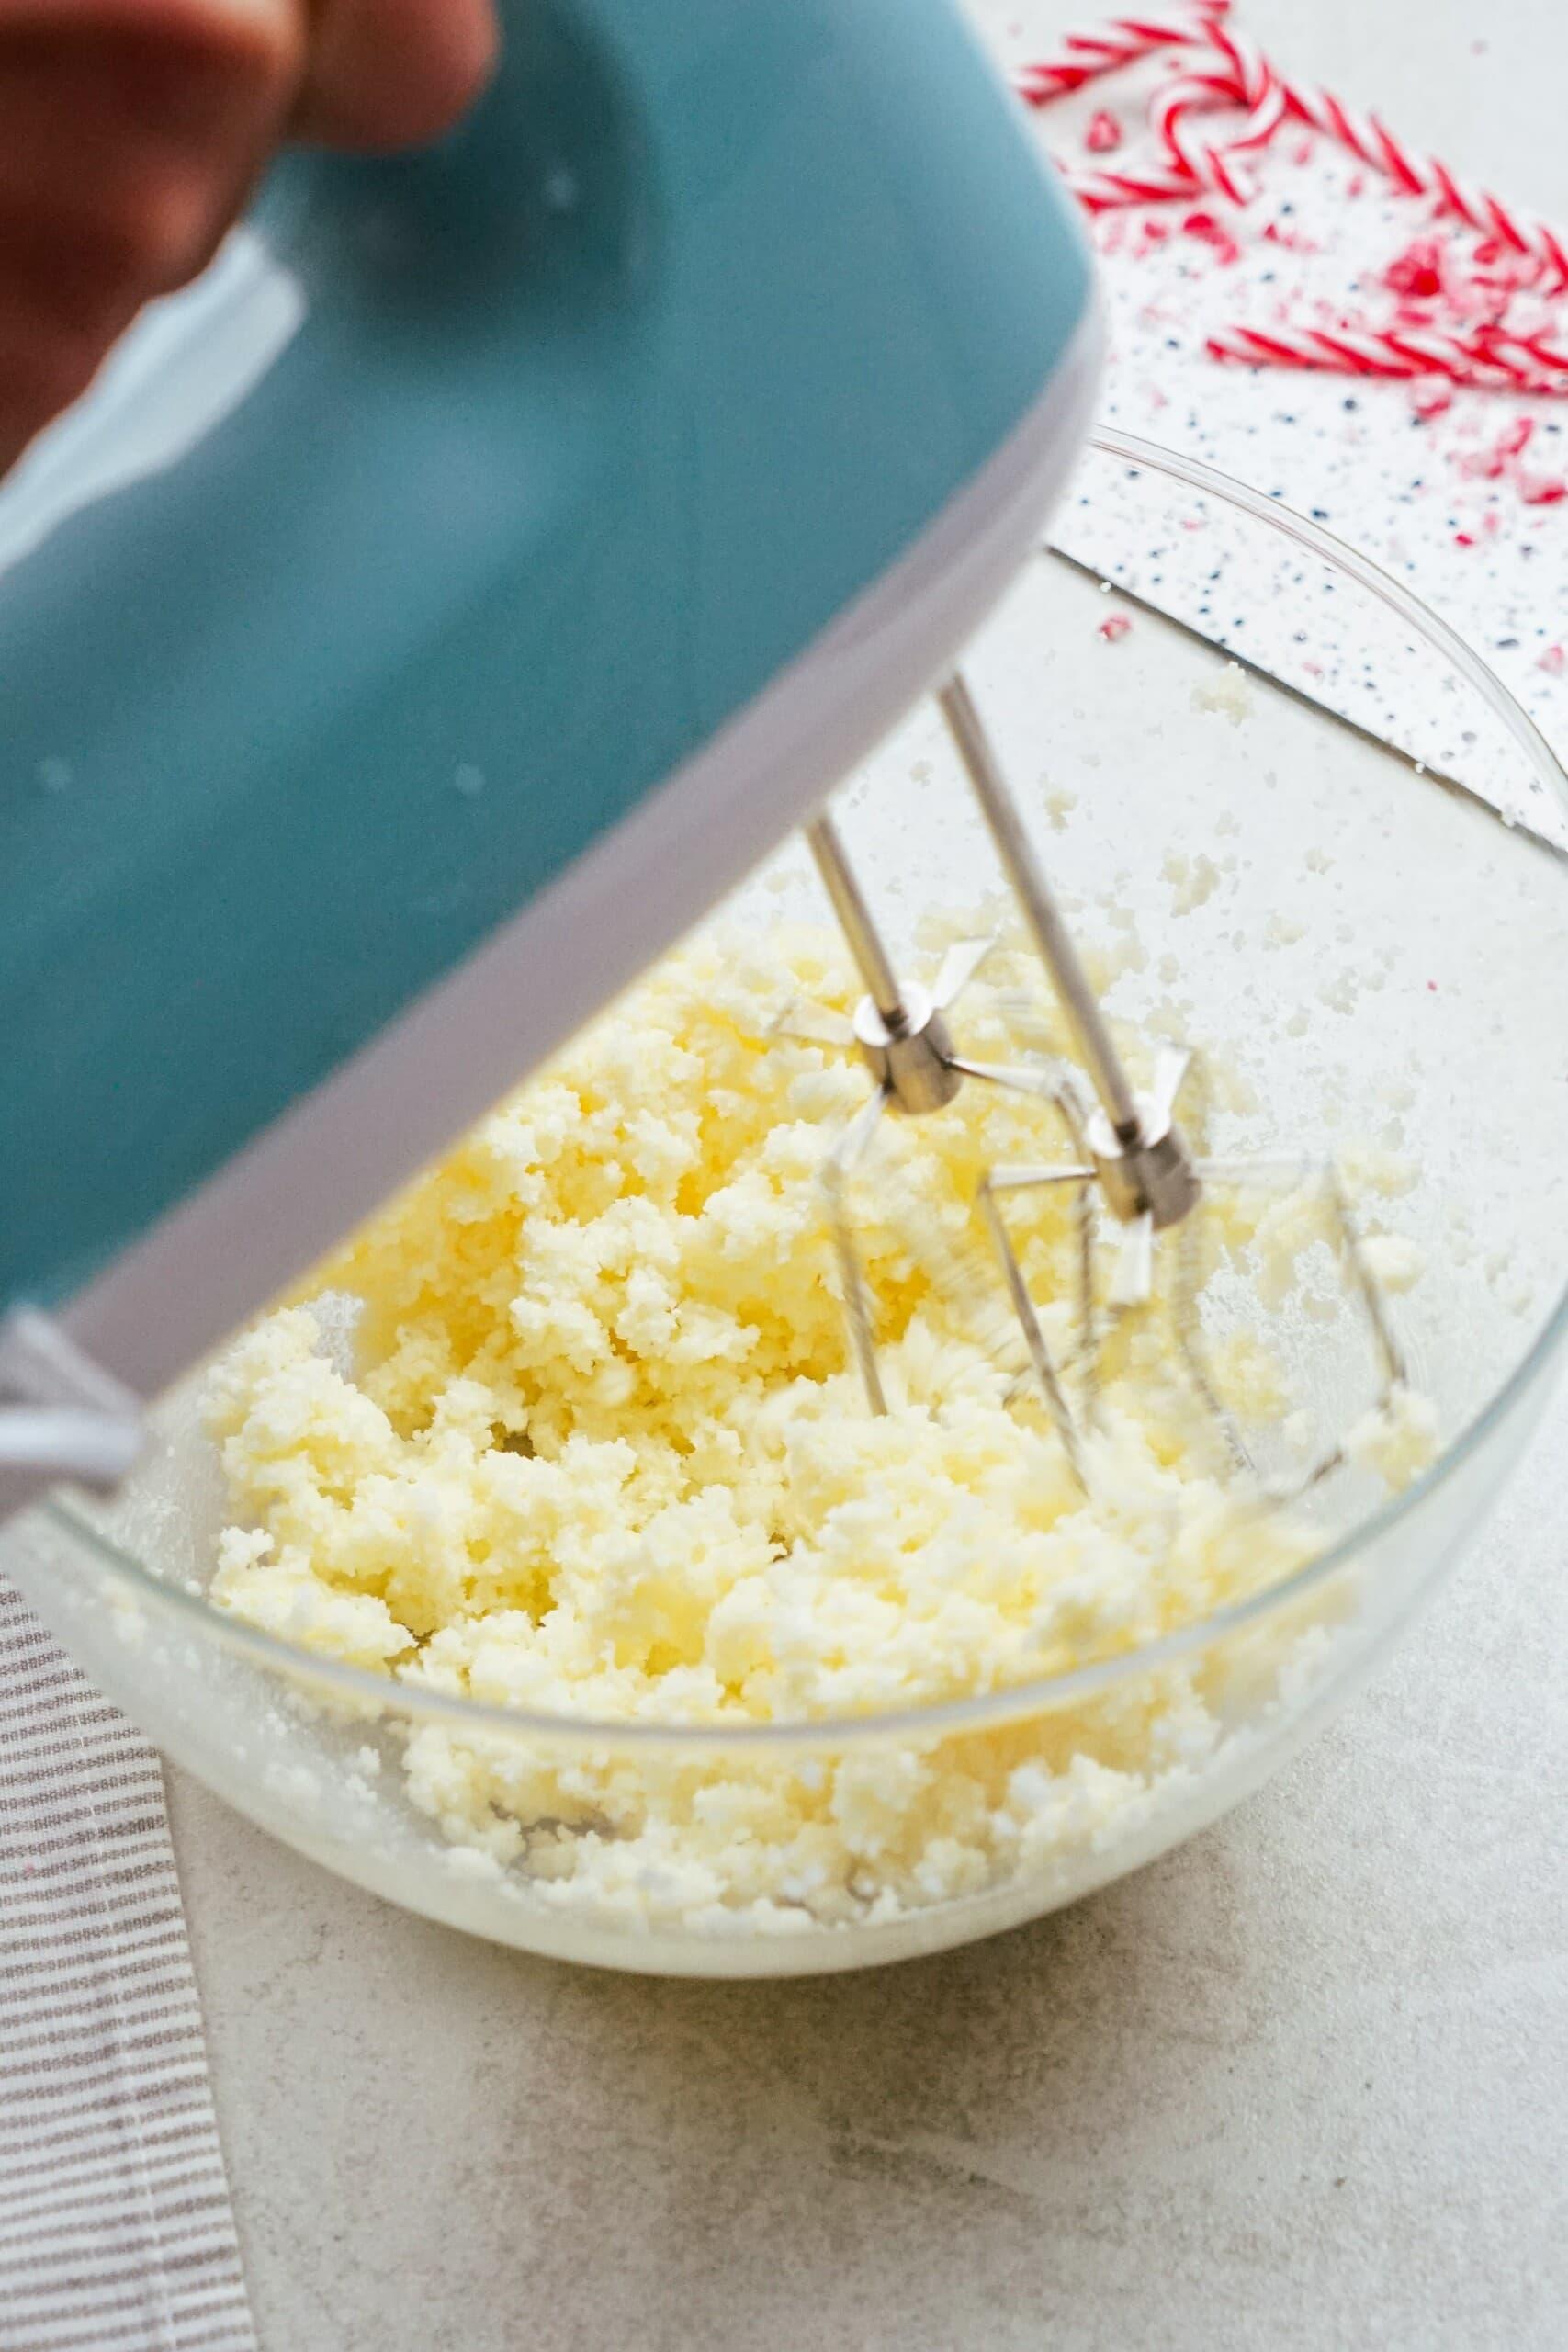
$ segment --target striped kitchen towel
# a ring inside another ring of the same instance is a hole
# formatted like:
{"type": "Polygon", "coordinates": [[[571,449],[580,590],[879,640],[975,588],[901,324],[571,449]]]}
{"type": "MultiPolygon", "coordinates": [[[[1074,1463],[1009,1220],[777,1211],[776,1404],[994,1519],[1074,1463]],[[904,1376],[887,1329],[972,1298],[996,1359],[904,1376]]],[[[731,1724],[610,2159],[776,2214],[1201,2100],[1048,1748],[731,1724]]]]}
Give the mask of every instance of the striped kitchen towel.
{"type": "Polygon", "coordinates": [[[19,2352],[256,2352],[206,2063],[204,2037],[156,1755],[78,1672],[4,1577],[0,1577],[0,2348],[19,2352]]]}

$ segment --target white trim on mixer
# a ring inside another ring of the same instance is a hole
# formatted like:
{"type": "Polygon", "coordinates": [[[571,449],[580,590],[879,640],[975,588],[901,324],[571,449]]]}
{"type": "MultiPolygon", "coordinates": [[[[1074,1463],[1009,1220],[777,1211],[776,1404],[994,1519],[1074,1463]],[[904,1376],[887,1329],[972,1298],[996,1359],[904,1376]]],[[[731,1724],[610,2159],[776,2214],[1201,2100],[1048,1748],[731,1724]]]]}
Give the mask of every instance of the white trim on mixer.
{"type": "Polygon", "coordinates": [[[885,735],[972,633],[1037,544],[1042,522],[1081,447],[1098,372],[1100,322],[1087,315],[1043,395],[983,469],[952,499],[917,544],[696,755],[438,986],[263,1134],[81,1294],[59,1318],[79,1347],[145,1397],[157,1393],[351,1230],[714,905],[885,735]]]}

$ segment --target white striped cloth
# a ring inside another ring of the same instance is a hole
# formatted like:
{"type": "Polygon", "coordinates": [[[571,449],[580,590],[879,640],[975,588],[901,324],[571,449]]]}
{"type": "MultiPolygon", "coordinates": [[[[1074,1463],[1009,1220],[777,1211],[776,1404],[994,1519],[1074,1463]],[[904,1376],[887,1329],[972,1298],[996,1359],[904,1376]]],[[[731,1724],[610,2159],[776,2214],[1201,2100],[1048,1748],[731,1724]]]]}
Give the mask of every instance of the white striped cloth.
{"type": "Polygon", "coordinates": [[[256,2352],[206,2063],[204,2036],[156,1755],[77,1671],[4,1577],[0,1577],[0,2352],[256,2352]]]}

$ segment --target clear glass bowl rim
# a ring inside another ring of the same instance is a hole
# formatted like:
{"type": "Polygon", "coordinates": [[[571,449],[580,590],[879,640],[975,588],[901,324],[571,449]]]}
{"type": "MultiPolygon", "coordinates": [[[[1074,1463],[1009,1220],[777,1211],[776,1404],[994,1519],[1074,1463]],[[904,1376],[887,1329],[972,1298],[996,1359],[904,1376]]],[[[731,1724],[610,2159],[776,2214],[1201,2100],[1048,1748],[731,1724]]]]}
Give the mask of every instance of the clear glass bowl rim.
{"type": "MultiPolygon", "coordinates": [[[[1567,1283],[1533,1342],[1492,1397],[1420,1477],[1291,1576],[1241,1602],[1233,1603],[1158,1639],[1092,1664],[961,1699],[872,1713],[752,1723],[605,1719],[503,1707],[417,1687],[312,1653],[232,1617],[198,1594],[164,1582],[57,1497],[44,1506],[47,1515],[75,1543],[85,1543],[130,1601],[297,1685],[307,1682],[356,1708],[408,1715],[462,1736],[536,1736],[562,1747],[762,1754],[939,1738],[1020,1719],[1093,1695],[1125,1679],[1173,1665],[1313,1594],[1449,1485],[1511,1415],[1562,1351],[1568,1327],[1567,1283]]],[[[1518,743],[1542,786],[1568,814],[1568,775],[1541,732],[1478,652],[1437,614],[1370,559],[1282,503],[1179,452],[1100,424],[1088,435],[1088,447],[1215,497],[1283,533],[1389,606],[1469,682],[1518,743]]]]}

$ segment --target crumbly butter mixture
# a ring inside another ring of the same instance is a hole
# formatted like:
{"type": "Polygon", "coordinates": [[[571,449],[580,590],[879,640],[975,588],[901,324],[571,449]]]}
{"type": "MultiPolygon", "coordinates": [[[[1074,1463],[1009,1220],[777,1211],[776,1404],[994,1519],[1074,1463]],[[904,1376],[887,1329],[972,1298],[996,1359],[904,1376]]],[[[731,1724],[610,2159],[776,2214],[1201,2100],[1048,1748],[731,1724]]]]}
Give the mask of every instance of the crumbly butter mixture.
{"type": "MultiPolygon", "coordinates": [[[[208,1404],[232,1499],[213,1589],[223,1606],[297,1644],[430,1691],[618,1724],[763,1724],[865,1714],[980,1694],[1120,1654],[1281,1577],[1314,1548],[1305,1527],[1258,1509],[1225,1481],[1154,1327],[1120,1339],[1086,1503],[1046,1417],[1010,1392],[1022,1351],[976,1223],[975,1187],[985,1165],[1060,1155],[1048,1107],[977,1083],[920,1122],[890,1121],[853,1194],[891,1409],[874,1419],[850,1368],[818,1170],[832,1131],[866,1100],[867,1074],[832,1028],[853,995],[841,948],[826,932],[788,927],[758,941],[711,933],[672,956],[350,1245],[309,1301],[276,1312],[240,1341],[215,1374],[208,1404]],[[361,1302],[347,1370],[323,1295],[361,1302]]],[[[830,1732],[799,1752],[553,1747],[547,1738],[415,1725],[404,1751],[408,1792],[476,1870],[522,1865],[541,1899],[696,1927],[792,1929],[950,1898],[1118,1834],[1169,1776],[1196,1771],[1221,1739],[1239,1667],[1234,1655],[1158,1670],[1001,1729],[835,1749],[830,1732]]],[[[1016,1059],[1048,1031],[1032,961],[1004,945],[964,1002],[964,1046],[978,1059],[1016,1059]]],[[[1012,1195],[1009,1223],[1048,1332],[1068,1350],[1076,1230],[1062,1193],[1012,1195]]],[[[1284,1411],[1268,1351],[1244,1331],[1222,1365],[1230,1394],[1256,1415],[1284,1411]]],[[[1419,1465],[1430,1431],[1412,1399],[1394,1428],[1369,1430],[1362,1453],[1395,1479],[1419,1465]]],[[[1276,1211],[1275,1292],[1313,1228],[1276,1211]]]]}

